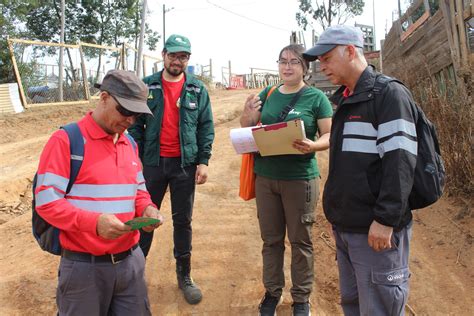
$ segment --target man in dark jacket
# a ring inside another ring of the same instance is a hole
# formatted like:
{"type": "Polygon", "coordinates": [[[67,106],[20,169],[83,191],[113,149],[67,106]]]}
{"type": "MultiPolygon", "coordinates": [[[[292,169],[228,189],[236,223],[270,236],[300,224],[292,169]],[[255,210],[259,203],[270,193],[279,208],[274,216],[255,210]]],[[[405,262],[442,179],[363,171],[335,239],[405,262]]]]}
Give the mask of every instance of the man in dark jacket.
{"type": "MultiPolygon", "coordinates": [[[[170,192],[173,224],[174,228],[174,253],[178,284],[189,304],[198,304],[202,298],[201,292],[190,276],[191,265],[192,217],[195,188],[195,184],[204,184],[207,179],[207,167],[211,154],[211,149],[214,138],[213,120],[209,96],[203,83],[185,72],[191,52],[191,45],[186,37],[179,35],[171,35],[166,41],[162,54],[165,69],[143,79],[149,88],[148,105],[155,117],[139,117],[129,131],[138,144],[143,165],[147,188],[154,202],[159,208],[169,185],[170,192]]],[[[141,232],[140,245],[146,257],[151,246],[153,233],[141,232]]]]}
{"type": "Polygon", "coordinates": [[[377,75],[367,63],[363,54],[363,34],[358,28],[346,26],[332,26],[322,33],[315,47],[308,50],[304,55],[307,60],[319,59],[321,70],[333,84],[342,85],[330,99],[338,106],[333,118],[330,142],[330,158],[328,179],[325,185],[323,203],[325,215],[332,225],[336,243],[341,292],[341,304],[345,315],[403,315],[408,296],[408,281],[410,274],[408,267],[409,244],[411,235],[412,215],[408,203],[408,199],[413,183],[417,154],[417,139],[415,124],[417,117],[415,105],[410,92],[402,85],[396,82],[390,82],[374,96],[374,85],[377,75]]]}

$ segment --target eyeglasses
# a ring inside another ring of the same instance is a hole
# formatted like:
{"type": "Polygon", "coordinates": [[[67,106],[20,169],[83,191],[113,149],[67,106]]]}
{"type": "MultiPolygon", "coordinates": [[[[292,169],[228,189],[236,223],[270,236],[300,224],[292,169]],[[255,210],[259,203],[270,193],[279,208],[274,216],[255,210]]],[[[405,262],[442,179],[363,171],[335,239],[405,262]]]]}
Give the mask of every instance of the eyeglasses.
{"type": "Polygon", "coordinates": [[[177,55],[173,53],[168,53],[167,55],[169,59],[175,61],[173,60],[178,60],[183,63],[189,60],[190,56],[186,54],[182,55],[177,55]]]}
{"type": "Polygon", "coordinates": [[[301,61],[300,61],[296,59],[292,59],[288,61],[287,60],[283,60],[279,59],[281,60],[277,60],[277,64],[282,67],[287,67],[285,66],[293,67],[297,65],[301,64],[301,61]]]}
{"type": "Polygon", "coordinates": [[[132,115],[135,119],[144,113],[139,113],[131,111],[122,106],[120,103],[113,95],[109,94],[116,102],[117,104],[115,108],[122,116],[127,117],[132,117],[132,115]]]}

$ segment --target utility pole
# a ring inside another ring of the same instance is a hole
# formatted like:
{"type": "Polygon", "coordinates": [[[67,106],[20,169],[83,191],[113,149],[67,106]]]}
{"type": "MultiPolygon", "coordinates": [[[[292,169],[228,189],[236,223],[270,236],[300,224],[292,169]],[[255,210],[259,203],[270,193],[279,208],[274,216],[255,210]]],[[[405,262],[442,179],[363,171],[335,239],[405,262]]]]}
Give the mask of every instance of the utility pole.
{"type": "Polygon", "coordinates": [[[142,72],[142,65],[143,47],[143,43],[145,28],[145,22],[146,14],[147,0],[143,0],[142,6],[141,19],[141,26],[139,42],[138,52],[136,69],[136,73],[139,78],[141,78],[142,72]]]}
{"type": "Polygon", "coordinates": [[[375,12],[375,0],[372,0],[373,4],[373,39],[374,45],[374,49],[375,51],[377,47],[376,36],[376,29],[375,12]]]}
{"type": "MultiPolygon", "coordinates": [[[[64,40],[65,18],[65,0],[61,0],[61,18],[60,22],[61,26],[60,37],[60,43],[59,66],[59,86],[58,84],[59,92],[59,102],[63,102],[63,79],[64,49],[64,40]]],[[[71,70],[74,72],[74,69],[71,70]]]]}
{"type": "Polygon", "coordinates": [[[174,9],[174,7],[172,7],[168,9],[167,10],[164,3],[163,6],[163,46],[164,48],[164,44],[166,40],[166,36],[165,27],[166,23],[165,22],[165,17],[166,13],[174,9]]]}

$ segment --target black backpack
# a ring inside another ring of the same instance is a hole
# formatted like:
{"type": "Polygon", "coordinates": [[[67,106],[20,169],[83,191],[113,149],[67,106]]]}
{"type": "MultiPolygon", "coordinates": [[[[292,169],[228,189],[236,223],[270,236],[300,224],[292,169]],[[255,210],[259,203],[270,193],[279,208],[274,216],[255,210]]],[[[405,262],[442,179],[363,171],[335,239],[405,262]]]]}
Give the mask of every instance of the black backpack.
{"type": "MultiPolygon", "coordinates": [[[[443,159],[442,159],[436,130],[434,126],[428,119],[422,109],[416,104],[417,114],[418,118],[416,122],[416,128],[418,148],[417,153],[417,161],[414,174],[414,183],[409,198],[409,205],[411,210],[424,208],[436,202],[442,196],[445,184],[446,173],[443,159]]],[[[380,102],[380,94],[389,82],[395,81],[403,85],[401,81],[379,73],[376,78],[374,85],[374,99],[370,112],[374,119],[373,122],[376,122],[375,108],[382,105],[375,103],[380,102]]]]}
{"type": "MultiPolygon", "coordinates": [[[[36,211],[35,198],[35,191],[37,183],[37,174],[35,174],[32,185],[33,194],[32,205],[32,228],[33,234],[38,243],[43,250],[55,255],[61,255],[61,250],[62,250],[59,239],[59,229],[53,226],[41,217],[36,211]]],[[[84,156],[84,139],[77,123],[71,123],[60,128],[65,130],[68,136],[70,144],[70,173],[69,182],[66,190],[65,195],[69,193],[76,179],[83,162],[84,156]]],[[[136,148],[136,144],[132,137],[128,134],[126,134],[135,150],[136,148]]]]}

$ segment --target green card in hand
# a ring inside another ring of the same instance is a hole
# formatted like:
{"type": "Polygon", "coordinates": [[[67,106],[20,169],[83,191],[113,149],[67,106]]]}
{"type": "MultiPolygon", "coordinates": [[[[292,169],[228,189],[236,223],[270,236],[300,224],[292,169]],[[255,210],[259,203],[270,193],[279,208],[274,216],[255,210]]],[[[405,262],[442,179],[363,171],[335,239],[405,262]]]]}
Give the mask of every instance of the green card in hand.
{"type": "Polygon", "coordinates": [[[160,222],[160,220],[155,218],[143,217],[137,217],[133,219],[126,222],[124,223],[127,225],[131,226],[132,230],[136,230],[146,226],[152,225],[160,222]]]}

